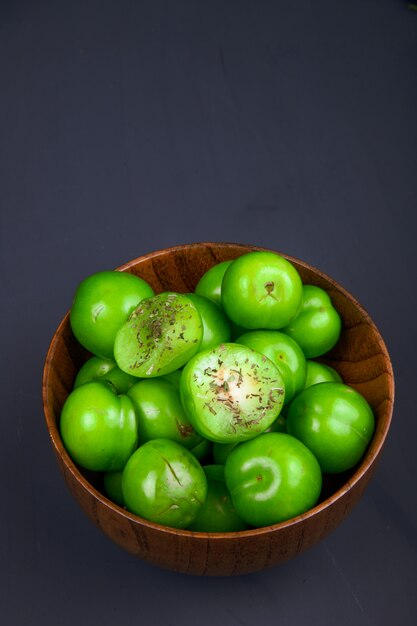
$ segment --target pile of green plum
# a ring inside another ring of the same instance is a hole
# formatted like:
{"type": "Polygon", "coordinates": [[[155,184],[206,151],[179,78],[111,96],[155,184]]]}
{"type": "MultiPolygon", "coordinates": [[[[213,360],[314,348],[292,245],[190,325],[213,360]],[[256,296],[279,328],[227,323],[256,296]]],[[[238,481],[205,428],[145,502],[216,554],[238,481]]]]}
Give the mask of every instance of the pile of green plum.
{"type": "Polygon", "coordinates": [[[342,322],[327,293],[317,286],[304,285],[294,265],[277,253],[259,250],[215,265],[201,277],[193,294],[165,292],[156,295],[148,283],[133,274],[115,271],[99,272],[85,279],[76,291],[69,319],[75,337],[93,355],[80,369],[62,410],[59,430],[70,457],[82,468],[102,473],[104,488],[110,500],[147,520],[167,526],[205,532],[229,532],[270,525],[290,519],[312,508],[320,497],[323,473],[333,474],[350,469],[361,459],[372,437],[375,425],[372,410],[363,396],[343,382],[337,371],[313,359],[327,353],[339,340],[342,322]]]}

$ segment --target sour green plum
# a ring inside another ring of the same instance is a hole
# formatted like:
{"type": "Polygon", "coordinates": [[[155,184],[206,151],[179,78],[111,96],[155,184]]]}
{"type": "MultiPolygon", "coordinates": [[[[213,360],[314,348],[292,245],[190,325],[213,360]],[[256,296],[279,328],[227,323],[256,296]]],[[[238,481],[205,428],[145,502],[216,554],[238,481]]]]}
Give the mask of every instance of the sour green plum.
{"type": "Polygon", "coordinates": [[[199,349],[200,351],[212,348],[222,343],[230,342],[231,334],[230,322],[220,307],[212,301],[202,296],[194,294],[187,294],[187,296],[196,307],[200,315],[203,326],[203,337],[199,349]]]}
{"type": "Polygon", "coordinates": [[[191,448],[190,447],[190,451],[200,462],[200,463],[209,458],[212,452],[213,447],[213,443],[207,439],[201,438],[201,441],[191,448]]]}
{"type": "Polygon", "coordinates": [[[279,370],[284,380],[285,392],[285,404],[289,403],[304,387],[305,383],[307,370],[306,359],[303,352],[296,342],[288,336],[280,331],[269,330],[258,330],[245,333],[236,339],[236,343],[244,345],[268,357],[276,366],[279,370]]]}
{"type": "Polygon", "coordinates": [[[168,381],[175,385],[178,389],[179,388],[182,371],[182,369],[178,369],[165,375],[160,377],[160,378],[168,381]]]}
{"type": "Polygon", "coordinates": [[[225,466],[225,479],[237,513],[247,523],[256,527],[261,527],[282,522],[305,512],[315,505],[321,492],[322,478],[319,464],[310,450],[300,441],[290,435],[282,433],[266,433],[252,440],[240,444],[228,455],[225,466]]]}
{"type": "Polygon", "coordinates": [[[266,251],[246,253],[233,261],[224,274],[221,291],[222,305],[229,318],[236,324],[248,329],[279,329],[287,325],[297,314],[301,305],[302,291],[302,281],[295,267],[283,257],[277,253],[266,251]]]}
{"type": "Polygon", "coordinates": [[[117,471],[109,472],[104,473],[103,478],[103,483],[105,491],[108,496],[110,500],[122,507],[124,506],[124,501],[122,489],[122,470],[117,471]]]}
{"type": "Polygon", "coordinates": [[[189,530],[204,532],[220,533],[225,532],[235,532],[247,529],[247,525],[238,515],[235,509],[224,479],[224,467],[217,465],[209,465],[203,467],[207,480],[207,496],[205,502],[198,512],[196,518],[189,527],[189,530]]]}
{"type": "Polygon", "coordinates": [[[332,474],[345,471],[353,467],[362,457],[371,440],[375,426],[374,416],[370,406],[364,397],[352,388],[341,383],[325,382],[305,388],[290,405],[287,420],[287,431],[304,443],[314,454],[318,460],[323,472],[332,474]]]}
{"type": "Polygon", "coordinates": [[[180,386],[181,398],[187,417],[196,430],[207,439],[221,443],[232,443],[247,440],[259,434],[269,427],[279,414],[283,404],[285,394],[283,378],[275,364],[263,355],[245,346],[236,344],[221,344],[220,346],[199,353],[188,362],[183,371],[180,386]]]}
{"type": "Polygon", "coordinates": [[[140,445],[152,439],[169,439],[178,443],[190,450],[202,441],[202,437],[195,430],[188,420],[183,408],[178,387],[166,380],[158,378],[151,378],[138,381],[130,388],[128,395],[134,406],[138,422],[139,441],[140,445]]]}
{"type": "Polygon", "coordinates": [[[233,261],[228,260],[227,261],[221,262],[211,267],[200,279],[195,289],[195,293],[208,299],[221,306],[221,288],[224,275],[227,269],[233,261]]]}
{"type": "Polygon", "coordinates": [[[198,352],[203,336],[203,327],[200,315],[196,307],[186,295],[172,292],[165,292],[142,301],[138,307],[134,309],[125,323],[117,332],[114,347],[114,357],[120,369],[134,376],[144,378],[161,376],[181,368],[192,356],[198,352]]]}
{"type": "Polygon", "coordinates": [[[162,439],[150,440],[138,448],[128,461],[123,472],[122,483],[122,490],[126,508],[131,512],[147,520],[175,528],[187,528],[194,520],[205,501],[207,493],[207,480],[204,472],[199,462],[188,450],[173,441],[162,439]]]}
{"type": "Polygon", "coordinates": [[[102,358],[103,357],[93,356],[84,363],[78,372],[74,384],[74,389],[87,382],[98,381],[107,381],[111,383],[117,392],[123,394],[127,392],[133,384],[137,382],[136,378],[124,372],[119,368],[114,360],[102,358]]]}
{"type": "Polygon", "coordinates": [[[337,382],[341,383],[343,382],[341,377],[335,369],[330,366],[314,361],[307,359],[307,375],[305,384],[305,388],[317,384],[324,382],[337,382]]]}
{"type": "Polygon", "coordinates": [[[296,341],[299,345],[308,359],[320,356],[329,351],[337,342],[339,338],[341,330],[341,319],[328,294],[322,289],[313,285],[303,285],[303,291],[302,304],[298,315],[287,325],[281,330],[296,341]]]}
{"type": "Polygon", "coordinates": [[[80,283],[76,291],[70,313],[70,322],[74,335],[81,344],[95,355],[113,360],[113,349],[116,333],[136,306],[145,298],[151,297],[155,293],[148,283],[135,275],[126,272],[112,271],[102,271],[89,276],[80,283]]]}
{"type": "Polygon", "coordinates": [[[103,472],[121,470],[137,446],[138,438],[138,426],[135,411],[130,398],[125,395],[116,395],[109,384],[102,382],[90,382],[79,387],[70,393],[65,402],[61,413],[60,424],[60,430],[63,442],[72,459],[81,466],[90,470],[103,472]]]}
{"type": "Polygon", "coordinates": [[[238,444],[238,442],[230,443],[217,443],[217,442],[213,444],[213,457],[216,464],[220,465],[224,465],[228,456],[233,448],[238,444]]]}
{"type": "MultiPolygon", "coordinates": [[[[287,432],[287,428],[286,419],[282,413],[282,411],[280,414],[274,421],[269,428],[268,428],[263,432],[280,432],[285,433],[287,432]]],[[[283,409],[283,410],[287,410],[288,405],[283,409]]]]}

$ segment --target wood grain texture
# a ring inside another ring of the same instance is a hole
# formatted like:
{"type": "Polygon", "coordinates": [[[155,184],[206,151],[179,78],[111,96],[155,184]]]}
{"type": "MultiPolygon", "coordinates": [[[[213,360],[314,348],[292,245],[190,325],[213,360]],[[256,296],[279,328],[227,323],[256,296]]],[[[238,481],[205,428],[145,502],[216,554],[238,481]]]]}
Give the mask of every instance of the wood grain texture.
{"type": "MultiPolygon", "coordinates": [[[[76,341],[70,328],[67,314],[54,335],[46,358],[43,381],[43,398],[46,422],[52,444],[68,488],[90,519],[110,538],[129,552],[164,568],[200,575],[232,575],[257,571],[277,564],[295,556],[318,542],[340,524],[360,498],[373,474],[390,426],[394,397],[394,382],[391,362],[384,342],[371,318],[351,295],[333,280],[319,271],[298,260],[283,254],[295,265],[304,283],[317,285],[327,290],[342,318],[343,328],[339,343],[322,360],[338,370],[346,383],[360,391],[372,406],[376,419],[376,430],[365,456],[357,467],[343,474],[325,478],[321,498],[317,506],[306,513],[286,522],[265,528],[233,533],[208,534],[172,529],[141,519],[109,501],[102,492],[99,478],[78,468],[68,456],[59,434],[59,418],[63,403],[71,390],[76,372],[89,355],[76,341]]],[[[131,261],[118,269],[133,273],[148,281],[157,293],[166,290],[185,292],[193,290],[202,274],[214,264],[260,248],[226,243],[203,243],[180,246],[155,252],[131,261]]]]}

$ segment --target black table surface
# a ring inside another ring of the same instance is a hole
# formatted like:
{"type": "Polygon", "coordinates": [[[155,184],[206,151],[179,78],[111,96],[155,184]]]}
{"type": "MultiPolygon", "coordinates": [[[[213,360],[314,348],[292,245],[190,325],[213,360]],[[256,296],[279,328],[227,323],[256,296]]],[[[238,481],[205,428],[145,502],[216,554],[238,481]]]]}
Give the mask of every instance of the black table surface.
{"type": "Polygon", "coordinates": [[[0,448],[1,488],[0,621],[8,626],[155,624],[164,626],[205,625],[412,624],[417,616],[416,393],[416,314],[415,263],[417,164],[417,12],[399,0],[240,1],[2,0],[0,7],[0,149],[2,350],[1,363],[2,404],[0,448]],[[151,250],[196,241],[230,241],[262,245],[305,260],[338,280],[363,304],[379,327],[392,357],[396,379],[396,401],[392,427],[377,473],[359,504],[341,526],[313,549],[278,567],[238,578],[200,578],[165,571],[127,555],[97,530],[83,514],[65,487],[48,440],[41,403],[41,375],[48,343],[71,302],[75,286],[89,273],[118,266],[151,250]]]}

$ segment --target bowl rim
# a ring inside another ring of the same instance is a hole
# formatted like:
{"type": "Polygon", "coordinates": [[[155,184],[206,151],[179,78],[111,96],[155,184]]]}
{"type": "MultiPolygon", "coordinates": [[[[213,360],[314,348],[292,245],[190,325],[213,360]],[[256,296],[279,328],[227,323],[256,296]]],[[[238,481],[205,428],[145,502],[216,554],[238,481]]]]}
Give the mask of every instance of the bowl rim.
{"type": "Polygon", "coordinates": [[[384,428],[377,440],[374,434],[365,454],[352,476],[330,496],[302,514],[276,524],[234,532],[204,532],[170,527],[150,521],[128,511],[107,498],[85,478],[65,449],[60,434],[58,426],[48,401],[48,384],[52,363],[62,331],[69,323],[70,310],[66,313],[54,333],[48,348],[44,364],[42,383],[42,395],[45,419],[49,435],[56,454],[63,462],[73,477],[89,494],[106,508],[112,510],[136,525],[143,526],[157,532],[204,541],[208,539],[215,541],[234,540],[257,537],[290,528],[322,513],[338,501],[365,476],[378,460],[391,425],[395,395],[395,385],[392,364],[385,342],[378,328],[367,311],[352,294],[334,279],[315,267],[295,257],[279,251],[255,245],[227,242],[199,242],[182,244],[161,249],[139,256],[116,268],[116,271],[127,271],[146,260],[151,260],[157,257],[201,247],[209,248],[236,249],[241,248],[243,253],[254,251],[264,251],[277,253],[292,262],[316,274],[354,304],[366,321],[376,333],[381,352],[385,358],[386,370],[388,377],[388,396],[379,402],[389,402],[384,428]]]}

